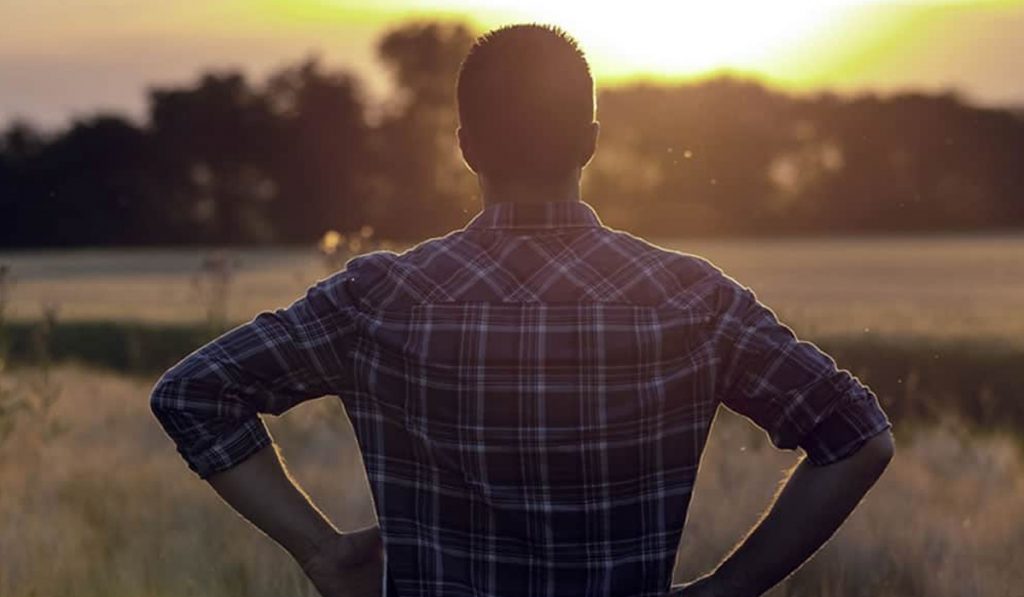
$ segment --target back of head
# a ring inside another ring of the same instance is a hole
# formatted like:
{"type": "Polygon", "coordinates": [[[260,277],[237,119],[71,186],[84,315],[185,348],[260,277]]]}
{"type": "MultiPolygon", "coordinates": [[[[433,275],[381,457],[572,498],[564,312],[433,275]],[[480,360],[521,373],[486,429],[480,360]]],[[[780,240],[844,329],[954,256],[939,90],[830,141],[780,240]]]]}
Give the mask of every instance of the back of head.
{"type": "Polygon", "coordinates": [[[478,39],[463,62],[458,78],[457,98],[464,152],[468,141],[467,161],[474,170],[496,181],[511,180],[549,180],[561,177],[584,165],[592,153],[592,125],[595,110],[594,85],[587,61],[574,39],[556,27],[532,25],[508,26],[489,32],[478,39]]]}

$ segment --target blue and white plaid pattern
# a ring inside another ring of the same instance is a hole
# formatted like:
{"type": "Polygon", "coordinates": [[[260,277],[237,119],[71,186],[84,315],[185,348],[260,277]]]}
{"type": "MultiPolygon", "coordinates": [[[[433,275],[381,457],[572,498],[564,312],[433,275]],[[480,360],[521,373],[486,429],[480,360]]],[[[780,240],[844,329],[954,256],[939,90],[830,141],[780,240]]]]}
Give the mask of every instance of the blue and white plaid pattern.
{"type": "Polygon", "coordinates": [[[390,580],[401,596],[662,596],[667,590],[698,464],[715,411],[721,403],[755,421],[782,448],[803,448],[814,463],[827,464],[843,458],[890,425],[872,392],[812,344],[800,341],[751,292],[702,258],[659,248],[631,235],[604,227],[587,203],[561,202],[529,205],[498,204],[487,208],[465,228],[402,253],[376,252],[349,261],[345,270],[312,286],[306,296],[285,309],[262,314],[190,355],[161,378],[151,398],[153,410],[192,469],[203,477],[231,467],[271,442],[259,413],[278,414],[307,399],[334,393],[342,398],[359,439],[387,551],[390,580]]]}

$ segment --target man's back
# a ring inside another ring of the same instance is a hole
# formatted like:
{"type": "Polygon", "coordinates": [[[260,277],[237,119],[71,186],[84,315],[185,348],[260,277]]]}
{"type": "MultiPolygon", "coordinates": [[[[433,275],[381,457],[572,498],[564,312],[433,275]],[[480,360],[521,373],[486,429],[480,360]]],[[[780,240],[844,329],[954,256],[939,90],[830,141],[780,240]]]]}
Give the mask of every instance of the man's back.
{"type": "Polygon", "coordinates": [[[351,295],[363,298],[353,312],[357,327],[351,384],[341,392],[361,443],[380,518],[392,576],[401,595],[663,595],[667,589],[696,468],[715,406],[713,393],[716,349],[713,316],[719,277],[703,260],[656,249],[633,236],[603,228],[586,204],[562,202],[536,205],[498,205],[485,210],[467,229],[423,244],[404,255],[374,254],[349,264],[351,295]]]}
{"type": "MultiPolygon", "coordinates": [[[[231,352],[265,360],[277,343],[297,344],[317,372],[298,378],[294,395],[278,388],[263,412],[279,412],[306,398],[325,393],[341,395],[359,439],[388,557],[388,573],[399,595],[664,595],[667,591],[697,467],[714,413],[721,401],[765,427],[780,447],[803,446],[818,464],[838,460],[889,425],[871,393],[811,345],[798,342],[750,292],[700,258],[660,249],[628,234],[604,228],[586,203],[555,202],[532,205],[497,204],[485,210],[463,230],[422,244],[403,254],[375,253],[352,260],[346,270],[314,286],[307,297],[288,309],[250,323],[248,335],[260,350],[231,352]],[[826,434],[814,431],[835,413],[854,424],[836,425],[826,434]]],[[[224,345],[244,346],[240,337],[192,360],[191,383],[221,371],[259,368],[244,356],[225,361],[224,345]]],[[[220,460],[198,465],[201,475],[231,467],[259,446],[243,438],[203,450],[220,460]]],[[[163,386],[167,401],[180,401],[185,392],[174,384],[163,386]]]]}

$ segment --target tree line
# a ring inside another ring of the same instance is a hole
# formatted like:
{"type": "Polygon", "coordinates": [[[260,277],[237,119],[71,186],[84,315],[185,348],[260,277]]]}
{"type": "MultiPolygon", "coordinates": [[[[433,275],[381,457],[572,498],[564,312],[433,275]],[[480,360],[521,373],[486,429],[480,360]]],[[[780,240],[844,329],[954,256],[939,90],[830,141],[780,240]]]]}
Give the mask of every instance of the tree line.
{"type": "MultiPolygon", "coordinates": [[[[394,94],[382,103],[370,104],[357,77],[310,57],[256,82],[237,71],[208,71],[187,85],[150,89],[144,123],[112,113],[77,119],[64,130],[46,135],[24,122],[12,122],[0,134],[0,247],[168,244],[310,243],[329,229],[348,231],[371,225],[382,239],[415,240],[463,225],[479,207],[473,178],[460,162],[455,142],[454,77],[475,33],[458,23],[413,23],[385,32],[377,44],[378,57],[394,77],[394,94]]],[[[754,235],[999,230],[1024,226],[1024,118],[1008,110],[974,108],[952,93],[842,96],[829,93],[799,96],[773,90],[753,81],[722,77],[698,83],[674,85],[637,84],[599,90],[598,113],[602,126],[598,155],[585,174],[584,194],[608,224],[646,234],[754,235]]]]}

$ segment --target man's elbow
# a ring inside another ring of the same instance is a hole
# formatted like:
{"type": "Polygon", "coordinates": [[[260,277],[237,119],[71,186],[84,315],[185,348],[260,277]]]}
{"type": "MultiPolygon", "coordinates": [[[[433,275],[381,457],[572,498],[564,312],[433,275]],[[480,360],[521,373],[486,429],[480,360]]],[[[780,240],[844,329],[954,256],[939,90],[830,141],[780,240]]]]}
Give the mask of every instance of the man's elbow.
{"type": "Polygon", "coordinates": [[[149,403],[151,412],[166,429],[171,416],[182,409],[181,390],[181,381],[173,376],[166,374],[158,380],[150,394],[149,403]]]}
{"type": "Polygon", "coordinates": [[[858,458],[867,464],[878,469],[879,474],[887,467],[893,458],[895,453],[895,443],[892,434],[889,429],[877,434],[871,438],[860,448],[856,454],[858,458]]]}

